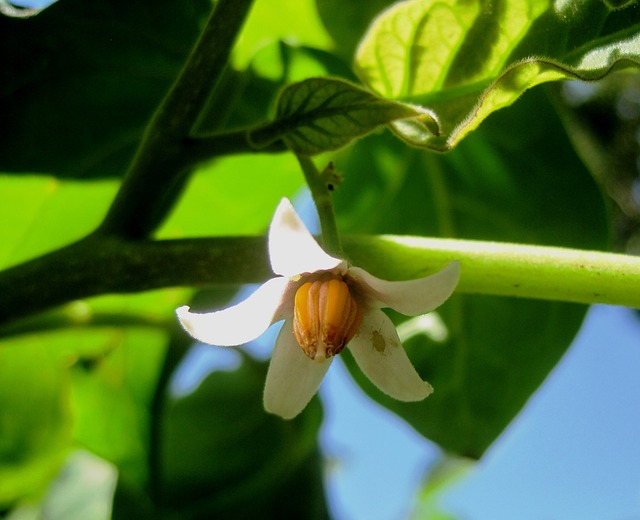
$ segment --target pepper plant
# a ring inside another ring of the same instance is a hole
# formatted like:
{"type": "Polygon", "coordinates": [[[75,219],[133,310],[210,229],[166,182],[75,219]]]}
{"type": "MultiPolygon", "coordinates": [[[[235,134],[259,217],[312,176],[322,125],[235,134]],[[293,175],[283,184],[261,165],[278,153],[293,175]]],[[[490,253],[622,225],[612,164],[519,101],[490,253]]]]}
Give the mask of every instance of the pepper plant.
{"type": "Polygon", "coordinates": [[[342,265],[357,266],[382,279],[395,281],[425,278],[453,262],[461,273],[455,294],[433,314],[447,333],[436,337],[425,327],[391,311],[388,315],[397,326],[414,323],[417,330],[403,344],[419,376],[433,385],[433,395],[416,402],[400,402],[384,394],[359,371],[347,347],[340,356],[365,392],[449,453],[477,459],[503,431],[568,348],[591,303],[640,307],[640,259],[613,249],[611,216],[617,212],[601,173],[615,165],[609,149],[595,145],[570,111],[581,102],[576,94],[604,80],[622,82],[635,76],[640,60],[640,10],[635,2],[588,0],[403,0],[219,0],[153,1],[61,0],[38,12],[0,3],[0,126],[0,510],[8,515],[31,503],[46,503],[64,465],[79,447],[109,462],[118,470],[111,515],[115,518],[241,518],[285,510],[298,518],[326,517],[317,435],[323,418],[317,397],[291,421],[264,412],[261,397],[268,363],[244,352],[236,370],[211,372],[189,395],[176,395],[170,387],[194,340],[180,327],[174,310],[187,304],[200,313],[229,306],[238,287],[272,279],[265,232],[280,200],[310,193],[319,217],[322,247],[342,265]]]}

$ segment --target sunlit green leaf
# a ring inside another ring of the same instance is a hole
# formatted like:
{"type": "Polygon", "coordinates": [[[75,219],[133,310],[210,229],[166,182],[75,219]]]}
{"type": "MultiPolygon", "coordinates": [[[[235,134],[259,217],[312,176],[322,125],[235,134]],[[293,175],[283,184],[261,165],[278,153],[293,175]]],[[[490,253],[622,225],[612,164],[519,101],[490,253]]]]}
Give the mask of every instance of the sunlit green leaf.
{"type": "Polygon", "coordinates": [[[170,238],[190,236],[234,235],[247,234],[262,234],[266,229],[275,208],[283,196],[292,197],[302,186],[303,178],[295,159],[289,155],[273,156],[256,156],[246,155],[221,159],[203,167],[191,179],[181,200],[157,234],[159,238],[170,238]]]}
{"type": "Polygon", "coordinates": [[[324,49],[329,49],[332,42],[321,23],[319,19],[314,0],[279,0],[276,5],[270,0],[256,0],[254,4],[249,17],[241,33],[239,43],[234,51],[233,61],[234,65],[242,69],[247,66],[258,50],[268,44],[278,41],[287,41],[300,45],[324,49]]]}
{"type": "Polygon", "coordinates": [[[68,371],[61,362],[48,350],[45,342],[36,338],[15,344],[1,343],[0,351],[0,507],[10,506],[15,501],[40,494],[60,468],[71,445],[73,428],[70,400],[70,384],[68,371]]]}
{"type": "MultiPolygon", "coordinates": [[[[188,300],[191,291],[187,289],[167,289],[126,296],[103,296],[75,304],[76,312],[82,313],[88,325],[95,321],[94,327],[88,327],[83,336],[93,338],[93,344],[99,345],[100,349],[86,350],[91,343],[82,341],[82,330],[66,330],[68,344],[61,347],[68,351],[69,356],[76,356],[72,377],[73,401],[76,412],[75,438],[82,446],[117,466],[122,476],[139,487],[146,485],[150,429],[150,410],[169,336],[168,332],[175,327],[174,308],[188,300]],[[99,415],[94,414],[96,409],[103,410],[99,415]]],[[[58,351],[50,341],[49,348],[58,351]]]]}
{"type": "Polygon", "coordinates": [[[310,77],[330,75],[356,79],[349,65],[328,52],[279,41],[266,45],[262,45],[251,61],[249,66],[243,70],[227,69],[206,106],[195,133],[200,135],[217,133],[263,124],[272,116],[273,107],[280,91],[289,83],[302,80],[310,77]]]}
{"type": "Polygon", "coordinates": [[[378,127],[398,119],[413,118],[420,118],[425,125],[435,125],[432,115],[427,111],[412,106],[383,99],[368,91],[342,80],[325,78],[311,78],[288,86],[281,94],[278,100],[276,119],[271,125],[254,130],[251,134],[251,139],[259,148],[283,137],[294,152],[310,155],[343,147],[353,140],[374,130],[378,127]]]}
{"type": "Polygon", "coordinates": [[[421,0],[406,0],[395,4],[376,19],[362,41],[356,55],[357,72],[364,83],[383,96],[422,105],[435,113],[440,127],[439,135],[400,122],[393,126],[398,135],[411,144],[443,151],[453,147],[493,112],[511,104],[526,90],[541,83],[563,79],[596,80],[620,68],[640,65],[640,14],[637,9],[624,9],[612,12],[600,0],[557,2],[546,0],[476,0],[468,2],[421,0]]]}
{"type": "Polygon", "coordinates": [[[2,196],[0,207],[0,267],[4,268],[60,247],[80,238],[97,227],[117,189],[117,182],[107,180],[97,181],[90,184],[71,181],[62,181],[53,177],[32,175],[18,177],[0,174],[0,192],[2,196]]]}
{"type": "Polygon", "coordinates": [[[86,358],[77,364],[73,372],[73,395],[77,416],[76,439],[85,447],[101,457],[117,465],[125,478],[139,486],[146,485],[148,468],[147,464],[150,434],[149,427],[149,410],[167,340],[166,335],[159,331],[149,329],[121,330],[114,336],[111,350],[98,357],[86,358]]]}

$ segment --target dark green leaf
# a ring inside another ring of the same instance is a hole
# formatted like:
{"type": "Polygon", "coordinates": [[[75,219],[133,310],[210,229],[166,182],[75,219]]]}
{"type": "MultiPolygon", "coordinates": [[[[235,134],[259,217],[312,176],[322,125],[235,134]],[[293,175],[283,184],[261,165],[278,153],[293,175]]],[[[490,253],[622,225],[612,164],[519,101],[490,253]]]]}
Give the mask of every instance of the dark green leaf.
{"type": "MultiPolygon", "coordinates": [[[[542,92],[531,91],[512,110],[498,113],[450,154],[438,155],[407,149],[379,136],[360,143],[356,151],[337,158],[336,165],[347,174],[338,192],[338,215],[342,215],[342,228],[362,232],[403,233],[601,249],[606,247],[606,223],[601,196],[569,144],[559,122],[542,92]],[[535,119],[525,117],[535,112],[535,119]]],[[[407,420],[416,429],[451,452],[477,457],[494,441],[548,374],[570,343],[580,325],[586,308],[580,305],[457,294],[438,311],[449,333],[447,341],[437,342],[422,335],[406,341],[408,352],[422,376],[434,386],[434,394],[421,403],[400,403],[380,394],[353,365],[354,376],[371,395],[407,420]]],[[[408,247],[394,248],[389,244],[377,253],[350,246],[350,260],[383,278],[395,279],[421,275],[426,261],[408,247]]],[[[393,314],[398,323],[405,320],[393,314]]]]}
{"type": "MultiPolygon", "coordinates": [[[[296,518],[326,518],[319,468],[316,441],[321,419],[319,404],[316,399],[301,416],[290,422],[264,412],[261,399],[265,374],[264,366],[245,358],[239,368],[233,371],[216,371],[209,375],[193,394],[169,401],[163,419],[162,470],[163,482],[156,506],[169,518],[179,518],[185,520],[211,518],[279,518],[278,514],[285,510],[296,518]]],[[[122,517],[133,510],[131,504],[121,510],[122,517]]]]}
{"type": "Polygon", "coordinates": [[[175,77],[198,34],[199,25],[211,10],[211,3],[206,0],[190,0],[177,5],[170,1],[149,2],[61,0],[31,19],[13,19],[0,16],[0,31],[3,43],[0,53],[0,132],[4,138],[0,141],[0,171],[52,173],[59,176],[83,178],[122,175],[148,120],[175,77]]]}

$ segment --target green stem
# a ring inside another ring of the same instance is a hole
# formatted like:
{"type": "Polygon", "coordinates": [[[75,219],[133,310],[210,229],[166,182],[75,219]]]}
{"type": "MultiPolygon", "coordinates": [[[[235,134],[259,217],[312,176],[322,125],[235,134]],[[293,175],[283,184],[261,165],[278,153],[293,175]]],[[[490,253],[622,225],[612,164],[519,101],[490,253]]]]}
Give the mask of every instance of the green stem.
{"type": "Polygon", "coordinates": [[[195,136],[188,138],[184,141],[184,158],[186,166],[194,166],[204,161],[217,157],[247,153],[280,153],[288,150],[283,141],[277,141],[266,147],[257,149],[249,142],[247,129],[227,133],[209,136],[195,136]]]}
{"type": "Polygon", "coordinates": [[[260,282],[273,275],[267,261],[265,237],[196,239],[157,241],[126,240],[115,237],[92,235],[64,248],[0,272],[0,323],[5,324],[81,298],[110,293],[130,293],[163,287],[186,286],[190,287],[207,284],[235,284],[260,282]]]}
{"type": "MultiPolygon", "coordinates": [[[[327,181],[326,176],[320,173],[311,159],[307,156],[297,154],[296,157],[301,167],[307,184],[309,188],[318,213],[322,234],[322,245],[327,252],[338,257],[343,257],[343,251],[337,227],[331,193],[327,181]]],[[[331,164],[327,168],[332,168],[331,164]]]]}
{"type": "Polygon", "coordinates": [[[459,260],[461,265],[461,279],[457,290],[463,293],[482,294],[562,301],[590,304],[600,303],[640,308],[640,257],[620,254],[562,248],[464,240],[435,239],[418,237],[381,236],[352,238],[345,242],[349,257],[355,264],[366,267],[379,276],[394,279],[416,278],[437,270],[450,261],[459,260]]]}
{"type": "Polygon", "coordinates": [[[116,328],[130,327],[164,329],[168,330],[176,324],[173,318],[151,316],[144,313],[100,312],[91,312],[88,316],[86,312],[87,307],[81,304],[77,306],[72,303],[67,306],[23,320],[12,326],[3,327],[0,331],[0,337],[18,336],[23,334],[46,333],[60,330],[83,329],[116,328]]]}
{"type": "MultiPolygon", "coordinates": [[[[50,254],[0,272],[0,323],[4,325],[73,300],[109,293],[129,293],[166,287],[258,283],[273,276],[267,259],[265,237],[233,237],[156,241],[135,241],[93,236],[50,254]]],[[[385,279],[414,279],[434,272],[453,260],[460,260],[462,273],[458,291],[463,293],[482,294],[574,302],[589,304],[602,303],[640,308],[640,257],[618,254],[549,247],[461,240],[430,239],[419,237],[385,236],[344,237],[345,251],[350,261],[385,279]]]]}
{"type": "Polygon", "coordinates": [[[136,154],[128,170],[121,187],[99,231],[104,234],[113,234],[133,238],[146,237],[152,232],[170,208],[183,187],[188,169],[185,168],[183,142],[189,135],[210,93],[221,77],[227,64],[237,35],[252,4],[252,0],[218,0],[214,9],[180,74],[148,125],[136,154]]]}

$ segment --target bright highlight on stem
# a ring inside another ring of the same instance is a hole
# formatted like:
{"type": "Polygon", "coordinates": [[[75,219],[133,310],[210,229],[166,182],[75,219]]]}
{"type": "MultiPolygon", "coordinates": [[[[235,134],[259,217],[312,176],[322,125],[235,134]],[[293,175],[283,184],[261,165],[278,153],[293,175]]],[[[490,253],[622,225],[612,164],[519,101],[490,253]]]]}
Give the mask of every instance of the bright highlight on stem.
{"type": "Polygon", "coordinates": [[[378,275],[388,277],[403,277],[415,275],[417,269],[422,269],[451,260],[459,260],[461,264],[461,277],[457,292],[573,302],[589,304],[600,303],[640,308],[640,258],[628,255],[562,248],[464,240],[434,239],[418,237],[383,236],[379,237],[344,237],[345,248],[351,260],[365,266],[378,275]]]}

